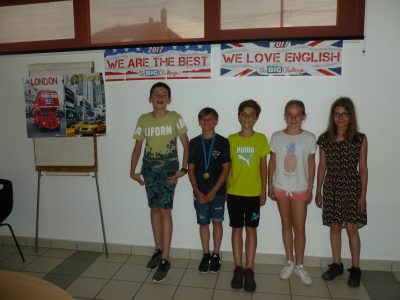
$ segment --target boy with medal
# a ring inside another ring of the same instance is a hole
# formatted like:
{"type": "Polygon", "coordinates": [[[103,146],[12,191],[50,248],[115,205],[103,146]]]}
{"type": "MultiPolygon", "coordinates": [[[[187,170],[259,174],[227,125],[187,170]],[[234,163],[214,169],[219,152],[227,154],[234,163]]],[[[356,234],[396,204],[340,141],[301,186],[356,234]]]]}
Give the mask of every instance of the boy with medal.
{"type": "Polygon", "coordinates": [[[220,249],[223,232],[222,222],[224,218],[225,192],[226,194],[225,182],[230,166],[230,152],[228,140],[215,132],[215,128],[218,123],[218,114],[213,108],[207,107],[201,110],[198,115],[199,124],[202,130],[202,134],[190,140],[189,147],[188,173],[191,184],[193,188],[194,200],[194,205],[196,212],[203,252],[203,256],[198,269],[202,274],[210,271],[215,273],[219,271],[221,266],[220,249]],[[213,225],[213,242],[214,250],[210,255],[210,232],[209,225],[212,221],[213,225]]]}

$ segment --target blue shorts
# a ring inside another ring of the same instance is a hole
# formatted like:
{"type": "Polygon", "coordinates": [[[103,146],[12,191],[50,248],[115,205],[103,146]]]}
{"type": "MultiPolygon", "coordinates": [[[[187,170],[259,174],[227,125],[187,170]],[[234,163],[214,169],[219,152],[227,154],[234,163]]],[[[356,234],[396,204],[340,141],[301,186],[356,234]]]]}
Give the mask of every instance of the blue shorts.
{"type": "Polygon", "coordinates": [[[202,225],[206,225],[210,224],[211,220],[214,221],[221,222],[224,220],[225,200],[225,195],[217,195],[211,203],[202,204],[198,202],[195,196],[194,199],[194,206],[196,211],[197,219],[197,224],[202,225]]]}

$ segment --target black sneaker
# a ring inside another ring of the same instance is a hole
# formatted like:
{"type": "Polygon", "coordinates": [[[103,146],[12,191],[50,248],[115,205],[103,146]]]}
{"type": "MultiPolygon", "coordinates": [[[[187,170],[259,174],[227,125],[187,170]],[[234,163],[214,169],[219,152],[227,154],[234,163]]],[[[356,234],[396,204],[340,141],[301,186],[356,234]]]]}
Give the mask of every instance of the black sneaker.
{"type": "Polygon", "coordinates": [[[231,281],[231,287],[234,289],[241,289],[243,286],[243,270],[241,267],[237,266],[234,270],[234,275],[231,281]]]}
{"type": "Polygon", "coordinates": [[[254,278],[254,273],[252,269],[250,268],[246,268],[244,271],[244,289],[249,292],[253,292],[256,288],[256,284],[254,278]]]}
{"type": "Polygon", "coordinates": [[[349,286],[353,287],[357,287],[360,285],[361,273],[361,272],[360,268],[354,267],[353,266],[349,269],[348,270],[350,273],[347,283],[349,286]]]}
{"type": "Polygon", "coordinates": [[[219,271],[221,267],[221,261],[220,257],[217,253],[213,253],[211,257],[210,268],[210,272],[215,273],[219,272],[219,271]]]}
{"type": "Polygon", "coordinates": [[[210,253],[206,253],[208,254],[203,254],[203,256],[198,268],[199,272],[202,273],[207,273],[209,269],[210,265],[211,256],[210,253]]]}
{"type": "Polygon", "coordinates": [[[324,273],[322,274],[322,278],[327,281],[333,280],[336,277],[343,274],[344,270],[343,267],[343,263],[337,264],[338,263],[333,263],[327,266],[330,268],[324,273]]]}
{"type": "Polygon", "coordinates": [[[149,260],[147,264],[147,268],[148,270],[152,270],[156,268],[159,264],[161,259],[162,253],[160,249],[156,249],[150,260],[149,260]]]}
{"type": "Polygon", "coordinates": [[[152,280],[155,282],[163,282],[166,278],[171,265],[170,266],[170,262],[166,259],[161,259],[156,272],[155,273],[152,280]]]}

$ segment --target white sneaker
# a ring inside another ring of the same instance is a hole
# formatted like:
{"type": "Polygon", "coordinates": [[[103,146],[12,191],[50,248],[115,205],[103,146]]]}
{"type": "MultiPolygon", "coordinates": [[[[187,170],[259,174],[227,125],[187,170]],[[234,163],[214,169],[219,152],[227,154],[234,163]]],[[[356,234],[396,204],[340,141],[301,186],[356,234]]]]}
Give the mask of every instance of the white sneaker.
{"type": "Polygon", "coordinates": [[[308,272],[306,270],[302,265],[299,265],[295,267],[295,271],[294,271],[297,276],[301,279],[302,283],[308,285],[312,284],[312,279],[308,272]]]}
{"type": "Polygon", "coordinates": [[[281,269],[280,274],[280,278],[283,279],[289,279],[295,268],[294,262],[288,261],[286,265],[281,269]]]}

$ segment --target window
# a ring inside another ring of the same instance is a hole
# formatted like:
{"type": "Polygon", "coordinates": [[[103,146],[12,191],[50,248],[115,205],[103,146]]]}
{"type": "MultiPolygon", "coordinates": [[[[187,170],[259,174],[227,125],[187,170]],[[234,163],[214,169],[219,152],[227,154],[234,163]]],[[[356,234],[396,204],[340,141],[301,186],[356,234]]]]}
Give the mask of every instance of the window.
{"type": "Polygon", "coordinates": [[[337,0],[250,0],[246,1],[238,0],[221,0],[221,30],[236,29],[267,28],[288,27],[311,26],[335,26],[337,18],[337,0]]]}
{"type": "Polygon", "coordinates": [[[70,39],[74,38],[74,25],[73,2],[72,1],[63,1],[20,5],[4,6],[0,7],[0,43],[11,43],[31,41],[49,40],[70,39]]]}
{"type": "Polygon", "coordinates": [[[282,27],[314,26],[336,26],[337,16],[337,0],[301,0],[303,1],[295,0],[280,0],[283,2],[282,19],[282,27]]]}
{"type": "Polygon", "coordinates": [[[281,0],[250,0],[246,1],[236,0],[221,0],[221,30],[238,29],[265,28],[280,27],[281,4],[281,0]]]}
{"type": "Polygon", "coordinates": [[[90,0],[91,38],[92,43],[135,42],[135,41],[168,40],[177,40],[195,38],[204,38],[204,2],[197,0],[169,0],[165,1],[155,0],[150,1],[146,0],[127,1],[123,0],[90,0]]]}
{"type": "Polygon", "coordinates": [[[364,24],[365,0],[212,0],[71,0],[67,1],[57,0],[3,0],[0,4],[0,53],[15,53],[22,52],[96,48],[162,44],[207,43],[229,41],[298,39],[355,38],[364,38],[364,24]]]}

